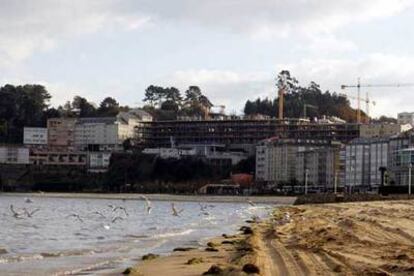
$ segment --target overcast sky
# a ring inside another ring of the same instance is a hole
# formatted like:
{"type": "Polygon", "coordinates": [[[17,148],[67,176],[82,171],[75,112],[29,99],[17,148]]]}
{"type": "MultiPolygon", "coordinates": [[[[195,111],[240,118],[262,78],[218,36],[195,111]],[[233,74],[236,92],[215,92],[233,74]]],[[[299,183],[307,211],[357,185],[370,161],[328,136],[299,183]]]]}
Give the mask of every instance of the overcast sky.
{"type": "MultiPolygon", "coordinates": [[[[354,84],[360,76],[362,83],[375,84],[414,83],[414,0],[175,0],[73,0],[69,1],[49,0],[0,0],[0,84],[40,83],[45,85],[53,96],[52,105],[62,104],[76,95],[81,95],[98,104],[105,96],[113,96],[122,104],[137,105],[142,103],[145,88],[151,84],[176,87],[183,91],[190,85],[198,85],[215,104],[225,104],[228,112],[240,112],[246,99],[275,95],[274,76],[285,68],[305,86],[312,80],[320,84],[323,90],[340,91],[340,84],[354,84]]],[[[383,114],[394,116],[400,111],[414,111],[414,87],[389,89],[381,88],[364,89],[377,104],[372,110],[372,116],[383,114]]],[[[356,95],[356,91],[349,89],[348,94],[356,95]]]]}

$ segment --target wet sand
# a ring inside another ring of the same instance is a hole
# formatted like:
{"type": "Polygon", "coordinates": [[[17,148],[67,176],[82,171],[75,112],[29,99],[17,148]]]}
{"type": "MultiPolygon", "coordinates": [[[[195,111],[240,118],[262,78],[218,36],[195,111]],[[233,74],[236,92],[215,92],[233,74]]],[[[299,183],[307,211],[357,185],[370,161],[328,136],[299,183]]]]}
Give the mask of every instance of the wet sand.
{"type": "Polygon", "coordinates": [[[250,264],[259,269],[261,275],[414,275],[414,201],[398,201],[347,203],[282,207],[275,210],[272,216],[268,221],[253,225],[253,234],[237,236],[238,242],[233,245],[222,245],[218,248],[219,252],[205,253],[204,249],[182,253],[178,253],[152,261],[146,261],[138,265],[135,269],[135,275],[200,275],[216,263],[222,270],[221,275],[246,275],[242,270],[246,264],[250,264]],[[194,256],[201,256],[205,262],[197,265],[186,265],[187,260],[194,256]]]}
{"type": "MultiPolygon", "coordinates": [[[[154,201],[170,201],[193,202],[208,202],[231,203],[241,203],[249,201],[249,200],[256,203],[269,204],[290,205],[294,203],[297,197],[285,196],[225,196],[203,195],[184,195],[162,194],[145,194],[145,196],[154,201]]],[[[0,193],[0,196],[10,196],[33,197],[42,197],[65,198],[74,198],[97,199],[108,199],[131,200],[138,200],[142,194],[130,193],[113,194],[89,193],[0,193]]]]}

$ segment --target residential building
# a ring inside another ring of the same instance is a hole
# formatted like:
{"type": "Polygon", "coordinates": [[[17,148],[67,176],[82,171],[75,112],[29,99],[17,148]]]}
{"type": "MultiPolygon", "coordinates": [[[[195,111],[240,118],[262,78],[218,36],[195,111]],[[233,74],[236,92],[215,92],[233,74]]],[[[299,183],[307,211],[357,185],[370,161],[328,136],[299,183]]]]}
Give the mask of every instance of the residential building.
{"type": "Polygon", "coordinates": [[[337,181],[339,169],[339,156],[340,144],[332,144],[325,146],[320,146],[308,149],[305,147],[300,148],[296,157],[296,180],[303,185],[306,180],[309,190],[316,192],[326,191],[330,190],[334,187],[335,181],[337,181]]]}
{"type": "Polygon", "coordinates": [[[403,113],[398,113],[397,119],[399,124],[409,124],[413,126],[414,126],[414,112],[401,112],[403,113]]]}
{"type": "Polygon", "coordinates": [[[271,138],[262,141],[258,144],[256,154],[256,181],[266,183],[270,186],[281,185],[293,185],[298,184],[303,186],[305,179],[305,174],[307,171],[309,183],[318,188],[324,187],[324,190],[333,186],[337,163],[338,163],[340,143],[323,140],[291,139],[286,139],[271,138]]]}
{"type": "Polygon", "coordinates": [[[390,137],[412,129],[412,125],[407,123],[403,124],[375,123],[376,124],[362,124],[360,127],[360,137],[363,138],[388,137],[390,137]]]}
{"type": "Polygon", "coordinates": [[[9,146],[0,146],[0,164],[19,164],[23,165],[25,164],[29,164],[29,149],[24,147],[8,145],[9,146]]]}
{"type": "Polygon", "coordinates": [[[126,139],[134,138],[135,134],[136,134],[135,129],[140,126],[141,122],[147,122],[152,120],[152,117],[144,111],[138,109],[134,109],[129,112],[120,112],[117,116],[111,117],[98,117],[82,118],[78,119],[75,129],[75,142],[77,150],[88,151],[114,151],[123,149],[122,144],[126,139]]]}
{"type": "Polygon", "coordinates": [[[389,174],[389,184],[400,186],[401,185],[407,185],[408,181],[408,172],[409,162],[407,162],[411,149],[414,148],[414,137],[413,132],[409,132],[402,135],[395,137],[391,138],[389,144],[389,160],[387,169],[389,174]]]}
{"type": "Polygon", "coordinates": [[[383,167],[387,168],[389,160],[389,138],[359,138],[354,140],[346,146],[346,161],[345,176],[346,186],[349,190],[356,191],[365,191],[378,189],[381,184],[381,177],[380,168],[383,167]]]}
{"type": "Polygon", "coordinates": [[[33,127],[24,127],[23,143],[26,145],[47,145],[48,139],[48,132],[47,128],[33,127]]]}
{"type": "Polygon", "coordinates": [[[48,138],[48,145],[50,149],[60,151],[69,151],[74,149],[75,135],[74,136],[76,121],[78,121],[74,118],[52,118],[47,120],[48,138]]]}

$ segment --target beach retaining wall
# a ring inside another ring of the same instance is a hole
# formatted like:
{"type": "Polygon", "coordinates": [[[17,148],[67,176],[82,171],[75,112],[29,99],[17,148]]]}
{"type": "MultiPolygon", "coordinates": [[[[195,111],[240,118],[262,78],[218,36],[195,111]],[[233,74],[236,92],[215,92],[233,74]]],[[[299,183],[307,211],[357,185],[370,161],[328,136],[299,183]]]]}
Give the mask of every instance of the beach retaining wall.
{"type": "Polygon", "coordinates": [[[294,204],[294,205],[313,204],[329,203],[346,202],[374,201],[393,200],[414,199],[412,194],[410,198],[407,194],[397,194],[384,196],[379,194],[348,194],[336,195],[331,193],[327,194],[311,194],[298,196],[294,204]]]}

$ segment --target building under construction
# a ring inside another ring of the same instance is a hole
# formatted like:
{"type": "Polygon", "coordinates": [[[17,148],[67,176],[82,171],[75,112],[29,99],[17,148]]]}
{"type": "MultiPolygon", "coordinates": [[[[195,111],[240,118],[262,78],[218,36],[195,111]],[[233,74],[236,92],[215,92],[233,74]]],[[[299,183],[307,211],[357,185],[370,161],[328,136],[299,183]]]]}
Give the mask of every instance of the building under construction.
{"type": "Polygon", "coordinates": [[[359,131],[360,125],[356,124],[315,122],[315,123],[299,119],[235,119],[215,120],[191,120],[161,121],[143,122],[140,126],[136,128],[139,139],[138,144],[144,147],[168,147],[183,144],[223,144],[230,148],[234,147],[238,148],[242,147],[249,151],[254,151],[254,146],[260,141],[272,137],[299,139],[316,139],[338,141],[346,143],[355,138],[359,137],[359,131]]]}

